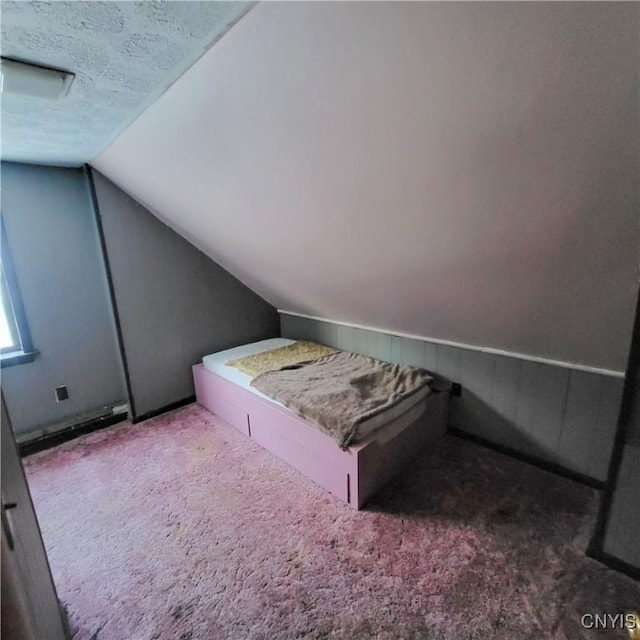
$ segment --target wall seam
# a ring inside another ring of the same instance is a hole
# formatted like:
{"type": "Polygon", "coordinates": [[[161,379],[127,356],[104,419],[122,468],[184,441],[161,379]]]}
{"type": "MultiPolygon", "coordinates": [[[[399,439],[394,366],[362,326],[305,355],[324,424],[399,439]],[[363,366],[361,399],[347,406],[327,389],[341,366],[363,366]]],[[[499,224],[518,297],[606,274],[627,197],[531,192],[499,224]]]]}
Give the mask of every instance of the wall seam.
{"type": "Polygon", "coordinates": [[[529,355],[516,352],[507,351],[491,347],[485,347],[402,332],[367,326],[349,322],[328,319],[281,309],[277,309],[278,314],[291,316],[326,323],[337,326],[342,326],[394,336],[411,339],[438,345],[453,347],[459,349],[474,351],[521,360],[578,371],[582,371],[617,378],[624,378],[625,374],[623,371],[597,367],[548,358],[529,355]]]}
{"type": "Polygon", "coordinates": [[[136,417],[135,402],[133,395],[122,330],[115,293],[110,264],[100,212],[98,200],[94,182],[92,169],[86,164],[83,169],[87,179],[94,216],[97,227],[104,267],[107,281],[109,296],[115,326],[118,345],[118,350],[120,355],[130,412],[132,418],[136,417]]]}

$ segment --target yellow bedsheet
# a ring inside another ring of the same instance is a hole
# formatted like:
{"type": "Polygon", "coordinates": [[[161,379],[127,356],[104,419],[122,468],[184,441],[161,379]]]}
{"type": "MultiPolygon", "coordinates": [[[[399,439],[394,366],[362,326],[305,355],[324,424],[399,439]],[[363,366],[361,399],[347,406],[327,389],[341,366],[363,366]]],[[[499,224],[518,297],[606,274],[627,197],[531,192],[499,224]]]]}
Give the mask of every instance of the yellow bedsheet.
{"type": "Polygon", "coordinates": [[[289,345],[227,362],[226,366],[234,367],[253,378],[268,371],[278,370],[285,367],[313,360],[336,353],[338,349],[307,341],[299,341],[289,345]]]}

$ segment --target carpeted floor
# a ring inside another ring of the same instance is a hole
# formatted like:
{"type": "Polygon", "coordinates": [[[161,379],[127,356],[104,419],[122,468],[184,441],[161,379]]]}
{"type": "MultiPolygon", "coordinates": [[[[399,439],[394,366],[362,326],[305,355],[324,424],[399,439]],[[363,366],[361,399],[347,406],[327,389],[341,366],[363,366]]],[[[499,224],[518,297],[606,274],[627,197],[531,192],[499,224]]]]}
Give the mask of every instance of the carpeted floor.
{"type": "Polygon", "coordinates": [[[457,438],[446,437],[429,458],[421,458],[361,513],[355,512],[195,404],[138,425],[120,424],[27,459],[26,468],[59,594],[68,611],[76,640],[186,640],[311,638],[368,639],[497,640],[627,638],[627,631],[587,631],[579,625],[582,614],[624,611],[640,603],[640,584],[583,556],[593,526],[597,505],[596,492],[457,438]]]}

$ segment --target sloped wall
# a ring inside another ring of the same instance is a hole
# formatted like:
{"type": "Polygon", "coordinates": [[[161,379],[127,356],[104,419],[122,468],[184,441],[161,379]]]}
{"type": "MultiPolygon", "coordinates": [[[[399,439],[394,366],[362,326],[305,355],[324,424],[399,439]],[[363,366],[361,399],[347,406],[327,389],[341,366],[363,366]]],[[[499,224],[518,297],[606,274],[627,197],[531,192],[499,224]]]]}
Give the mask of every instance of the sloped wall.
{"type": "Polygon", "coordinates": [[[485,3],[481,2],[265,3],[256,7],[93,162],[98,169],[278,308],[351,323],[623,372],[626,364],[638,276],[639,36],[640,6],[636,3],[485,3]]]}
{"type": "Polygon", "coordinates": [[[279,335],[279,324],[276,310],[219,266],[160,221],[146,209],[97,172],[92,172],[107,255],[127,372],[134,420],[194,395],[191,366],[200,361],[204,355],[233,346],[279,335]]]}

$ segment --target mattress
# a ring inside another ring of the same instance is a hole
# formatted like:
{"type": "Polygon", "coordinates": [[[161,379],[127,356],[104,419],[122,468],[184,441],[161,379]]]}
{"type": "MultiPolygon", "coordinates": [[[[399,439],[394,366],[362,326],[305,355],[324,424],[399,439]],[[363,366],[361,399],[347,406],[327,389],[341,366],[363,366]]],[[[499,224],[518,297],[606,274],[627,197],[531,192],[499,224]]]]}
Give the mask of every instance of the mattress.
{"type": "MultiPolygon", "coordinates": [[[[247,356],[252,355],[291,344],[296,341],[284,338],[274,338],[240,346],[208,355],[203,358],[203,366],[208,370],[283,408],[287,411],[291,411],[279,402],[255,389],[250,385],[252,378],[248,375],[243,373],[236,368],[226,366],[227,362],[247,356]]],[[[360,440],[403,415],[425,399],[430,391],[429,387],[424,387],[388,410],[374,416],[361,424],[359,430],[360,440]]]]}

